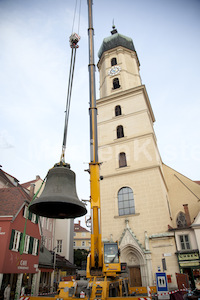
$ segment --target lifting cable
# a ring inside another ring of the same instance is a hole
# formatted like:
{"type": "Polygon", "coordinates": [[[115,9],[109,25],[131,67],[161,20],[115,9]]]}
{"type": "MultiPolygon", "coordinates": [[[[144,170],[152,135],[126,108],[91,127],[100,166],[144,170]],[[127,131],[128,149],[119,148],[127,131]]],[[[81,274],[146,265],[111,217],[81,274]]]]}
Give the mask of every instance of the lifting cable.
{"type": "MultiPolygon", "coordinates": [[[[65,115],[64,134],[63,139],[62,152],[60,161],[65,163],[65,154],[67,135],[68,123],[69,117],[69,113],[71,98],[72,89],[74,72],[76,55],[76,49],[79,48],[78,43],[80,39],[79,33],[80,21],[81,4],[81,0],[80,0],[79,11],[78,30],[78,34],[73,32],[75,20],[77,4],[77,0],[76,1],[72,29],[72,33],[69,39],[70,45],[71,49],[72,47],[71,58],[70,67],[68,85],[67,98],[65,115]]],[[[24,247],[26,234],[26,229],[27,221],[29,213],[29,207],[34,199],[37,197],[43,185],[46,180],[47,176],[46,176],[37,192],[35,194],[28,206],[25,223],[24,230],[21,237],[20,242],[20,246],[19,251],[21,256],[22,255],[24,251],[24,247]]]]}
{"type": "Polygon", "coordinates": [[[78,1],[80,1],[79,8],[78,30],[78,35],[77,33],[73,33],[75,20],[76,13],[77,7],[77,0],[76,1],[74,15],[72,29],[72,33],[69,39],[71,50],[72,48],[71,55],[70,69],[69,73],[68,86],[67,97],[65,114],[64,133],[63,138],[62,151],[60,161],[63,163],[65,163],[65,153],[67,137],[68,128],[69,114],[71,99],[72,89],[74,73],[75,64],[76,56],[76,50],[79,46],[78,47],[78,43],[80,39],[79,32],[80,22],[81,2],[81,0],[78,1]]]}

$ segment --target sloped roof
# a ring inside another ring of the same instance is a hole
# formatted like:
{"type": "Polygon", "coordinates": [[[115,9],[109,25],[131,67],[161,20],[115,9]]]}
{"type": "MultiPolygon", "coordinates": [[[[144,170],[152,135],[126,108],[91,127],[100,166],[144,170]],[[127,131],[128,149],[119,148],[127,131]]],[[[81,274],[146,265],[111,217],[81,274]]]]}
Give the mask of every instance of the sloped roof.
{"type": "MultiPolygon", "coordinates": [[[[77,268],[76,265],[75,265],[68,261],[65,257],[60,255],[56,253],[56,267],[64,270],[71,269],[75,269],[77,268]]],[[[52,261],[54,258],[54,253],[56,252],[52,251],[48,251],[50,252],[52,256],[52,261]]]]}
{"type": "Polygon", "coordinates": [[[200,181],[193,181],[196,183],[200,185],[200,181]]]}
{"type": "Polygon", "coordinates": [[[15,215],[18,211],[24,202],[27,201],[29,202],[31,200],[29,195],[25,192],[21,186],[19,186],[17,187],[1,188],[0,191],[0,216],[15,215]]]}
{"type": "Polygon", "coordinates": [[[22,186],[22,187],[27,189],[28,188],[32,185],[30,184],[33,184],[37,182],[39,180],[41,180],[42,182],[42,180],[38,174],[36,177],[36,179],[26,182],[20,185],[22,186]]]}
{"type": "Polygon", "coordinates": [[[89,231],[85,228],[80,225],[80,221],[78,224],[74,224],[74,232],[91,232],[89,231]]]}
{"type": "Polygon", "coordinates": [[[39,257],[39,267],[48,268],[53,268],[53,259],[52,254],[47,248],[43,246],[43,247],[40,248],[39,257]]]}
{"type": "Polygon", "coordinates": [[[19,181],[14,177],[10,175],[1,169],[0,170],[0,180],[4,180],[2,181],[6,183],[4,184],[7,184],[7,186],[15,186],[11,180],[10,181],[9,177],[12,177],[16,183],[17,182],[19,181]]]}

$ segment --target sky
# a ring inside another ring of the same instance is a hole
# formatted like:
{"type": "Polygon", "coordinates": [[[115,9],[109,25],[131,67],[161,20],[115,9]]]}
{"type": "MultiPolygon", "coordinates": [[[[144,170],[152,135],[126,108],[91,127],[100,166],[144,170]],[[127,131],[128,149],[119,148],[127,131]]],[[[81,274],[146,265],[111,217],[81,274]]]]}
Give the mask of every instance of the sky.
{"type": "MultiPolygon", "coordinates": [[[[85,170],[90,160],[89,147],[89,113],[88,34],[87,0],[81,0],[80,22],[79,26],[79,8],[75,13],[75,0],[0,0],[0,164],[4,171],[14,176],[22,183],[35,179],[37,174],[43,179],[49,170],[55,163],[60,161],[64,126],[64,121],[71,51],[69,44],[69,37],[72,32],[77,32],[81,37],[77,53],[70,111],[66,153],[66,162],[70,163],[72,169],[76,174],[76,185],[79,198],[87,200],[90,194],[89,175],[85,170]]],[[[118,32],[132,39],[140,61],[140,71],[142,82],[146,87],[156,120],[154,127],[161,156],[164,163],[193,180],[200,180],[200,140],[199,136],[200,120],[199,116],[200,108],[200,61],[199,57],[200,41],[200,0],[194,0],[93,0],[93,11],[95,64],[98,62],[98,51],[104,38],[109,36],[114,22],[118,32]]],[[[96,68],[96,86],[97,100],[99,97],[99,81],[98,72],[96,68]]]]}

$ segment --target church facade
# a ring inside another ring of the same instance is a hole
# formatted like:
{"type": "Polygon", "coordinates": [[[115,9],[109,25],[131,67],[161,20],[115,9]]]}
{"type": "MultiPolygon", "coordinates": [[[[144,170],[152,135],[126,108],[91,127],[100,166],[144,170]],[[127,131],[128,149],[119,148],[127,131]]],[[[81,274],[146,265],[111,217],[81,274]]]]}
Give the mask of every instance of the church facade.
{"type": "MultiPolygon", "coordinates": [[[[200,186],[191,180],[167,166],[163,164],[158,148],[154,127],[155,118],[145,86],[142,84],[139,70],[140,64],[132,39],[120,34],[113,28],[111,36],[104,39],[98,54],[99,58],[98,66],[100,78],[100,97],[97,101],[98,117],[98,136],[99,160],[101,164],[100,173],[103,178],[100,182],[101,204],[101,223],[103,240],[112,241],[118,240],[121,251],[121,261],[128,264],[130,281],[132,286],[146,286],[155,284],[155,272],[166,270],[171,288],[176,286],[176,273],[185,272],[184,268],[181,268],[177,257],[179,252],[199,250],[191,224],[199,211],[200,186]],[[185,229],[189,230],[190,245],[187,246],[188,233],[183,233],[185,229]],[[185,221],[177,223],[181,218],[185,221]]],[[[196,267],[199,268],[199,259],[196,267]]]]}

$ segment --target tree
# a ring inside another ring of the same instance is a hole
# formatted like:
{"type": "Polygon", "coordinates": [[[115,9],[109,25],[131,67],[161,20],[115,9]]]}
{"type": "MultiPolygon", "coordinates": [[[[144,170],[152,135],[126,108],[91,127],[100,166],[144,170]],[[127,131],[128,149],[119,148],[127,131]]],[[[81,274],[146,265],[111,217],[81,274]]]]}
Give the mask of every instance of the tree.
{"type": "Polygon", "coordinates": [[[87,257],[89,253],[90,252],[84,249],[74,249],[74,264],[76,264],[76,266],[82,268],[82,267],[85,263],[86,266],[87,257]]]}

